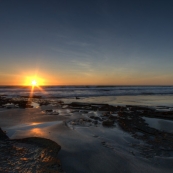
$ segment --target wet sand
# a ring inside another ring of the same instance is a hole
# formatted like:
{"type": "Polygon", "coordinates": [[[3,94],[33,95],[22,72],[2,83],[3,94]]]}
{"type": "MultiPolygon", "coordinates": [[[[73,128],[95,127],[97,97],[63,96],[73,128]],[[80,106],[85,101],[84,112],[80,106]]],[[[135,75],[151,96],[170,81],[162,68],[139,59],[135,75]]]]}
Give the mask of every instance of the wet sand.
{"type": "Polygon", "coordinates": [[[64,171],[68,173],[77,173],[100,172],[98,173],[106,172],[110,173],[119,172],[137,172],[151,173],[156,172],[160,173],[163,172],[172,172],[173,166],[172,167],[173,156],[172,133],[164,132],[149,126],[146,122],[143,117],[150,117],[151,113],[156,118],[166,118],[167,121],[171,121],[173,115],[170,109],[166,112],[153,110],[153,105],[151,108],[146,106],[145,107],[123,106],[116,107],[116,106],[93,104],[86,103],[86,104],[77,103],[71,104],[58,104],[43,106],[36,108],[18,109],[20,108],[11,109],[1,108],[0,113],[0,126],[3,130],[7,131],[7,135],[12,139],[20,139],[28,137],[40,137],[53,140],[58,143],[61,147],[58,157],[61,161],[64,171]]]}

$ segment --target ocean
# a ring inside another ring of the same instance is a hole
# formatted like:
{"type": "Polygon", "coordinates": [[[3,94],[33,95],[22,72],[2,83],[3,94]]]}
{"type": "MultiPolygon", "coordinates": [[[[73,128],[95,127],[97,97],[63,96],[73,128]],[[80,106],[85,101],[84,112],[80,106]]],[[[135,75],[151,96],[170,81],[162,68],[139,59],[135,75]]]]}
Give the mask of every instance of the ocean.
{"type": "MultiPolygon", "coordinates": [[[[173,95],[173,86],[44,86],[40,87],[35,87],[34,90],[34,95],[38,96],[42,96],[44,98],[61,98],[80,97],[87,97],[108,96],[129,96],[150,95],[165,95],[165,96],[169,95],[173,95]]],[[[31,91],[31,87],[17,86],[0,86],[0,95],[5,95],[10,97],[27,96],[29,95],[31,91]]]]}

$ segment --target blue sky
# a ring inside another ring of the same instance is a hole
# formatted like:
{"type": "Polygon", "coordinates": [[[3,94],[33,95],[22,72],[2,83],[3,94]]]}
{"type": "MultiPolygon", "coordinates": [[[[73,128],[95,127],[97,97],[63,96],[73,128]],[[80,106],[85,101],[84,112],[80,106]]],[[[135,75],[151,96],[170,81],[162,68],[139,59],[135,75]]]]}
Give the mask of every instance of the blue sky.
{"type": "Polygon", "coordinates": [[[22,84],[24,76],[31,76],[37,73],[41,78],[45,78],[46,84],[63,84],[106,85],[148,85],[173,85],[173,5],[173,1],[169,0],[159,0],[155,1],[143,0],[123,0],[125,1],[107,0],[48,0],[36,1],[32,0],[28,1],[18,0],[1,0],[0,13],[0,84],[22,84]]]}

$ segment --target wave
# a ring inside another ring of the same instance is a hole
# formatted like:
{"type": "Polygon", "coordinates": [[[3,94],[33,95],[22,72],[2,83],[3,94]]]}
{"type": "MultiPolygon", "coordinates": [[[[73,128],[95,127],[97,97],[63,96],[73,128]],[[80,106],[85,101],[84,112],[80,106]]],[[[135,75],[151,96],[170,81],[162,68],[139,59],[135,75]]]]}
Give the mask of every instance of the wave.
{"type": "MultiPolygon", "coordinates": [[[[164,95],[173,94],[173,86],[45,86],[41,88],[44,90],[42,91],[38,90],[40,89],[35,88],[34,91],[34,95],[38,95],[44,97],[80,97],[101,96],[115,96],[136,95],[164,95]]],[[[0,87],[0,95],[17,96],[28,96],[31,90],[31,87],[22,87],[18,86],[8,87],[2,86],[4,87],[0,87]]]]}

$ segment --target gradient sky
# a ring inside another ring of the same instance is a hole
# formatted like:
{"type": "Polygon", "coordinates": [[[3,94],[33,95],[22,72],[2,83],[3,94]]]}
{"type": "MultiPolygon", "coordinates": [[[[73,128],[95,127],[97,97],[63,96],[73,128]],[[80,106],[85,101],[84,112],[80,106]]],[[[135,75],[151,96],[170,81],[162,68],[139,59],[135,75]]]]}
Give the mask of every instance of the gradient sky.
{"type": "Polygon", "coordinates": [[[173,0],[73,0],[0,0],[0,85],[15,85],[24,84],[27,78],[31,78],[35,75],[42,79],[44,84],[79,85],[132,85],[173,85],[173,0]]]}

